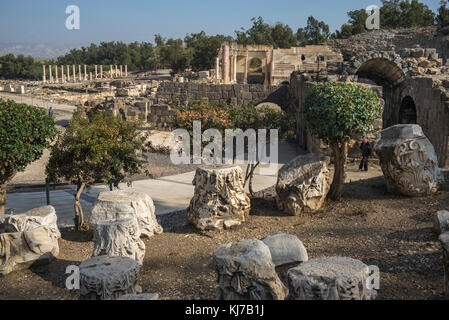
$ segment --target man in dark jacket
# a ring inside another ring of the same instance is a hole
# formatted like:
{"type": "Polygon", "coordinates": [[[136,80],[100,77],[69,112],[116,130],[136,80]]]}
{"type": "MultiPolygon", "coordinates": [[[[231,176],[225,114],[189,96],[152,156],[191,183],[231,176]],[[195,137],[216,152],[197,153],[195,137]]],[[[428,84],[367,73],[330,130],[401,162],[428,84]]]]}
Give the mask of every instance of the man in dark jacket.
{"type": "Polygon", "coordinates": [[[368,162],[369,158],[372,154],[372,148],[366,137],[364,137],[361,145],[360,148],[362,152],[362,160],[359,167],[359,169],[361,172],[363,168],[365,170],[363,171],[368,171],[368,162]]]}

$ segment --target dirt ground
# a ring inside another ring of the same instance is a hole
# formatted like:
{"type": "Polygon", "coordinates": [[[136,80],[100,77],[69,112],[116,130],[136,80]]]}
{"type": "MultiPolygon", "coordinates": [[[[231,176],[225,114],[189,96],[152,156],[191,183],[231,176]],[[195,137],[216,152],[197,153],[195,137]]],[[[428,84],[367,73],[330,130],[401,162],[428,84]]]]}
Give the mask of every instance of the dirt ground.
{"type": "MultiPolygon", "coordinates": [[[[211,265],[211,254],[218,245],[243,239],[261,238],[280,231],[299,236],[306,247],[310,258],[333,256],[348,256],[379,267],[382,272],[378,299],[443,299],[443,273],[441,248],[432,229],[431,214],[439,210],[449,208],[449,192],[443,192],[427,198],[409,198],[391,195],[386,192],[382,174],[377,166],[368,173],[357,172],[355,164],[349,166],[348,182],[345,186],[343,199],[340,203],[328,202],[320,212],[296,217],[287,216],[277,210],[274,199],[270,199],[271,189],[265,192],[265,199],[259,198],[252,199],[252,211],[247,223],[233,230],[199,233],[190,224],[167,230],[172,224],[172,217],[167,216],[161,220],[166,232],[144,241],[146,245],[146,256],[140,272],[139,283],[144,292],[159,293],[161,299],[214,299],[216,285],[216,275],[211,265]]],[[[65,289],[65,269],[68,265],[77,264],[89,258],[93,249],[93,244],[86,233],[66,231],[60,240],[60,256],[51,264],[13,273],[0,279],[0,299],[77,299],[79,292],[65,289]]],[[[280,276],[284,282],[287,268],[277,269],[280,276]]],[[[180,212],[175,220],[185,220],[185,212],[180,212]]]]}

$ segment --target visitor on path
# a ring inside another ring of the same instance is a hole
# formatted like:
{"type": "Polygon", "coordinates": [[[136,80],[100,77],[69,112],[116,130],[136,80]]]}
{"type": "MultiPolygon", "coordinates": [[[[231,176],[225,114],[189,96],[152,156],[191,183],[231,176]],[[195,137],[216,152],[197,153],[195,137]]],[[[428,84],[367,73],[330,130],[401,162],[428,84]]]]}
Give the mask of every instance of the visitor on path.
{"type": "Polygon", "coordinates": [[[51,106],[48,111],[48,115],[49,115],[53,117],[55,112],[53,108],[51,106]]]}
{"type": "Polygon", "coordinates": [[[362,160],[359,167],[359,171],[365,170],[363,171],[368,171],[368,162],[369,158],[372,154],[372,148],[369,142],[368,141],[367,137],[363,137],[363,140],[361,144],[360,148],[362,152],[362,160]]]}

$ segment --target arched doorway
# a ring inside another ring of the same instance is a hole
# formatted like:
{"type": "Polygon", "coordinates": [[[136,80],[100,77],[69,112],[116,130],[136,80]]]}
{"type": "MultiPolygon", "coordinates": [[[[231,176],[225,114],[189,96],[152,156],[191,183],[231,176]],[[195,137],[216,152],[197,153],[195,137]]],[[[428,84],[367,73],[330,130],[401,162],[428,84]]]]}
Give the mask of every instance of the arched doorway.
{"type": "Polygon", "coordinates": [[[385,102],[383,116],[383,126],[386,128],[399,123],[398,112],[401,101],[400,102],[401,86],[407,78],[401,68],[397,64],[390,60],[385,58],[373,58],[363,63],[358,69],[356,73],[360,79],[367,79],[372,81],[383,88],[383,98],[385,102]]]}
{"type": "Polygon", "coordinates": [[[401,106],[399,112],[399,124],[417,124],[417,121],[416,106],[413,100],[410,96],[406,96],[402,101],[401,106]]]}

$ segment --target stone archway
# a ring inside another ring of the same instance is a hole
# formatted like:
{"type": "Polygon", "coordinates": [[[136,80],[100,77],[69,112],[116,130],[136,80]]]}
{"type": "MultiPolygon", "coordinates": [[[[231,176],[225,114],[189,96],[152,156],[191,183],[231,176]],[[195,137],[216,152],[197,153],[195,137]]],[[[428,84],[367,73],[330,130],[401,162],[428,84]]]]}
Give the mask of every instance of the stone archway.
{"type": "Polygon", "coordinates": [[[416,106],[414,101],[412,97],[408,96],[406,96],[402,101],[399,112],[399,124],[417,124],[417,119],[416,106]]]}
{"type": "Polygon", "coordinates": [[[399,123],[399,109],[401,101],[400,99],[402,87],[406,79],[406,76],[400,66],[391,60],[383,57],[375,57],[366,60],[360,64],[355,73],[358,77],[368,79],[375,82],[375,83],[383,88],[383,98],[385,102],[383,116],[383,127],[386,128],[399,123]]]}

